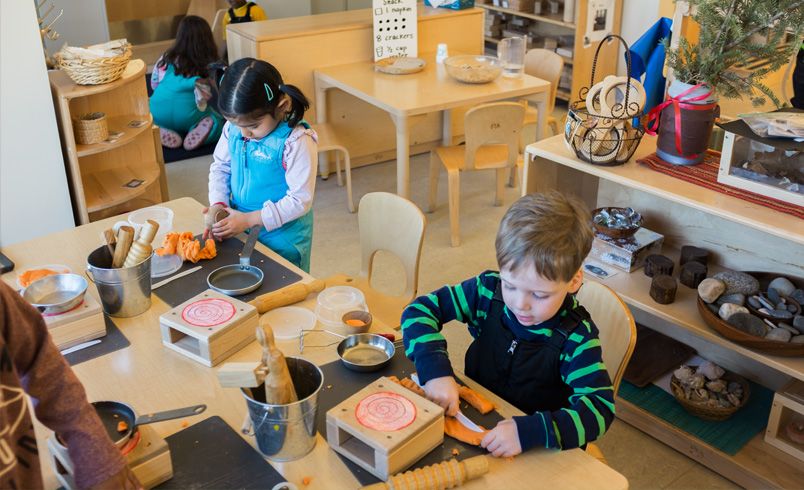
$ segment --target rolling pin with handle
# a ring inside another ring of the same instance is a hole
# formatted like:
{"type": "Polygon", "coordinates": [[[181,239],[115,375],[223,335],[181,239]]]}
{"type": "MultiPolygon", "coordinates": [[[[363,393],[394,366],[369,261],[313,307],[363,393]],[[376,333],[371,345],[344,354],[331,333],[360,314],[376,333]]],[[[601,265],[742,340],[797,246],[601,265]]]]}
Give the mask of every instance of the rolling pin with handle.
{"type": "Polygon", "coordinates": [[[480,477],[489,471],[488,456],[480,455],[460,461],[453,459],[391,476],[387,481],[363,487],[362,490],[428,490],[447,489],[457,487],[468,481],[480,477]]]}
{"type": "Polygon", "coordinates": [[[257,308],[259,314],[262,314],[273,309],[302,301],[311,293],[317,293],[321,291],[325,288],[325,282],[319,279],[308,283],[297,283],[259,296],[249,302],[253,306],[257,308]]]}
{"type": "Polygon", "coordinates": [[[125,260],[123,267],[132,267],[140,263],[150,256],[153,249],[151,244],[160,225],[155,221],[151,220],[147,220],[143,226],[136,241],[132,243],[125,260]]]}

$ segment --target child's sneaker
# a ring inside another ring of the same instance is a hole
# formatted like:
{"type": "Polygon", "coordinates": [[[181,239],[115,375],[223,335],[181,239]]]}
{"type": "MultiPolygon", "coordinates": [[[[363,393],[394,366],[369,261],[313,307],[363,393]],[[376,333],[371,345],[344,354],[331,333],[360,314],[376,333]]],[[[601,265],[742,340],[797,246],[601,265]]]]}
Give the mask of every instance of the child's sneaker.
{"type": "Polygon", "coordinates": [[[170,129],[164,128],[160,128],[160,134],[161,144],[165,147],[174,149],[182,146],[182,138],[180,134],[170,129]]]}
{"type": "Polygon", "coordinates": [[[183,146],[185,150],[193,150],[202,145],[213,128],[214,122],[211,117],[205,117],[188,133],[184,140],[183,146]]]}

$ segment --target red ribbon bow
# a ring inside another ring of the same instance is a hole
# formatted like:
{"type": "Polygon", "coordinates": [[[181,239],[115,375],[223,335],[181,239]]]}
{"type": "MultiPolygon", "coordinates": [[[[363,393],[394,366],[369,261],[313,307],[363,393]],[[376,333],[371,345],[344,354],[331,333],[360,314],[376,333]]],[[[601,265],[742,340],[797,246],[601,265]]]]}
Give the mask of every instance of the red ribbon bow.
{"type": "Polygon", "coordinates": [[[716,107],[718,103],[704,104],[704,105],[690,103],[704,100],[710,97],[713,93],[711,89],[704,94],[692,97],[685,97],[689,94],[702,87],[707,86],[704,84],[698,84],[691,87],[680,94],[674,97],[668,95],[667,99],[662,103],[649,111],[646,132],[652,136],[656,136],[660,120],[660,115],[663,109],[672,103],[674,107],[675,131],[675,143],[678,154],[686,158],[697,158],[698,154],[687,155],[683,152],[681,142],[681,113],[680,109],[693,110],[710,110],[716,107]]]}

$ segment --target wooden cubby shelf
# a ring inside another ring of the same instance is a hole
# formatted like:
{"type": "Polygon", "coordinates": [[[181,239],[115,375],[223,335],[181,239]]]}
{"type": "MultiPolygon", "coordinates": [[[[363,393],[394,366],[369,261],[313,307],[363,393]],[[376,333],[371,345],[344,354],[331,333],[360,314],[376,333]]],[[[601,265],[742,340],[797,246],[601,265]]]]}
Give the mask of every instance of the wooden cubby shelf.
{"type": "Polygon", "coordinates": [[[97,153],[103,152],[123,146],[129,143],[142,133],[151,129],[152,123],[152,116],[149,114],[145,115],[125,115],[112,117],[108,119],[108,125],[109,133],[118,132],[124,133],[119,138],[113,141],[106,141],[88,145],[76,144],[76,153],[78,157],[88,156],[97,153]],[[146,120],[147,124],[133,128],[128,126],[128,123],[135,120],[146,120]]]}

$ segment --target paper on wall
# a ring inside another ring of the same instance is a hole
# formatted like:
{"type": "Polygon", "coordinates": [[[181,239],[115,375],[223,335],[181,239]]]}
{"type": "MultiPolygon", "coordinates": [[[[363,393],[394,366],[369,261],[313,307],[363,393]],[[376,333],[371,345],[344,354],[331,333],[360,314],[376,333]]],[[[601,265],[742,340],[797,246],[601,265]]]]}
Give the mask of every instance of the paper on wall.
{"type": "Polygon", "coordinates": [[[417,0],[373,0],[373,27],[374,49],[374,61],[390,57],[418,57],[417,40],[417,0]]]}
{"type": "Polygon", "coordinates": [[[594,42],[600,41],[608,35],[612,33],[614,16],[614,0],[588,0],[586,29],[584,35],[584,45],[587,46],[594,42]]]}

